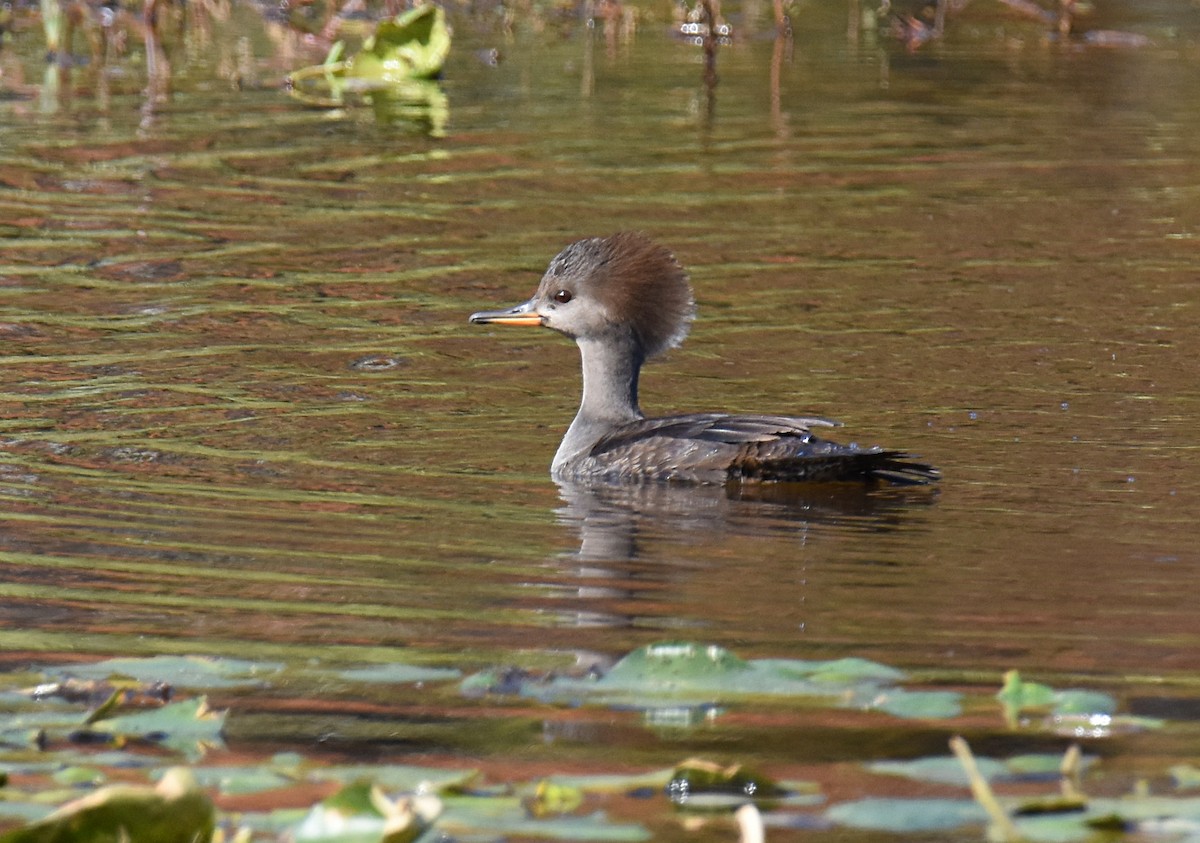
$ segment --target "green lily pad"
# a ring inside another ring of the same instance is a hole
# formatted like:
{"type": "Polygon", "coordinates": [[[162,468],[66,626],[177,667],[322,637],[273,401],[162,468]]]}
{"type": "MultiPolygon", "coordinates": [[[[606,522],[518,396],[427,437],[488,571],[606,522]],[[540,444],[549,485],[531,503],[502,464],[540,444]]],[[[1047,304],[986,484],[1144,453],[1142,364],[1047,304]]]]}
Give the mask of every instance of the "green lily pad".
{"type": "Polygon", "coordinates": [[[1169,772],[1175,784],[1175,787],[1181,790],[1187,790],[1200,788],[1200,767],[1190,764],[1179,764],[1171,767],[1169,772]]]}
{"type": "Polygon", "coordinates": [[[107,778],[103,771],[94,767],[72,766],[67,766],[55,772],[51,777],[57,784],[74,787],[81,786],[96,786],[104,783],[107,778]]]}
{"type": "Polygon", "coordinates": [[[754,769],[739,764],[724,766],[700,759],[688,759],[676,768],[667,787],[671,800],[678,806],[694,810],[722,810],[751,801],[759,803],[769,802],[783,795],[783,790],[773,781],[754,769]]]}
{"type": "Polygon", "coordinates": [[[531,817],[519,801],[508,799],[455,798],[446,800],[446,813],[437,821],[437,829],[452,838],[501,839],[513,837],[570,841],[611,841],[615,843],[637,843],[651,839],[650,833],[640,824],[612,822],[603,811],[581,816],[531,817]]]}
{"type": "Polygon", "coordinates": [[[962,826],[986,823],[988,818],[983,808],[970,799],[934,799],[869,798],[835,805],[827,810],[825,816],[834,823],[855,828],[877,830],[898,833],[929,832],[957,828],[962,826]]]}
{"type": "Polygon", "coordinates": [[[290,833],[288,838],[297,843],[408,843],[420,836],[441,813],[441,802],[435,797],[415,797],[394,801],[389,799],[374,785],[365,780],[349,785],[312,808],[290,833]]]}
{"type": "Polygon", "coordinates": [[[144,683],[163,682],[176,687],[195,689],[205,689],[256,686],[265,684],[268,677],[282,670],[283,664],[236,659],[195,656],[171,656],[164,655],[144,658],[120,658],[91,663],[69,665],[55,668],[54,674],[99,679],[115,677],[128,677],[144,683]]]}
{"type": "Polygon", "coordinates": [[[358,781],[370,781],[389,790],[413,792],[419,789],[426,792],[440,793],[446,790],[466,787],[478,774],[475,770],[455,770],[407,765],[344,765],[340,766],[313,768],[310,775],[314,780],[340,782],[347,786],[358,781]]]}
{"type": "MultiPolygon", "coordinates": [[[[687,642],[666,642],[639,648],[620,660],[604,676],[579,678],[559,676],[544,678],[517,670],[496,670],[466,678],[460,687],[464,694],[515,693],[548,702],[604,704],[671,714],[677,725],[694,725],[696,707],[715,705],[741,698],[790,696],[829,699],[845,706],[880,709],[902,717],[948,718],[960,713],[960,695],[950,691],[911,692],[889,685],[904,675],[890,667],[862,659],[841,659],[827,662],[773,659],[746,661],[719,646],[687,642]]],[[[664,725],[659,716],[654,724],[664,725]]]]}
{"type": "Polygon", "coordinates": [[[354,682],[396,684],[417,683],[431,681],[443,681],[461,678],[461,671],[454,669],[432,668],[395,663],[396,664],[377,665],[342,670],[337,672],[338,677],[354,682]]]}
{"type": "Polygon", "coordinates": [[[200,786],[209,789],[215,789],[226,795],[246,795],[264,792],[290,786],[296,784],[296,780],[268,767],[198,767],[194,771],[200,786]]]}
{"type": "Polygon", "coordinates": [[[1040,843],[1064,843],[1094,839],[1098,832],[1116,832],[1140,834],[1174,840],[1192,840],[1200,829],[1200,799],[1157,796],[1129,796],[1118,798],[1095,798],[1088,800],[1086,810],[1066,813],[1017,817],[1016,825],[1023,839],[1040,843]]]}
{"type": "MultiPolygon", "coordinates": [[[[52,806],[33,801],[15,800],[11,797],[0,801],[0,819],[7,821],[23,821],[28,823],[39,821],[50,815],[55,810],[52,806]]],[[[4,837],[0,837],[0,841],[4,841],[4,837]]]]}
{"type": "Polygon", "coordinates": [[[185,768],[172,768],[155,787],[124,784],[107,786],[68,804],[32,824],[0,836],[0,843],[107,843],[114,840],[151,841],[155,843],[190,843],[211,838],[215,822],[214,808],[207,795],[199,787],[191,771],[185,768]]]}
{"type": "Polygon", "coordinates": [[[220,746],[226,713],[209,710],[205,696],[194,699],[168,704],[160,708],[96,721],[88,727],[90,731],[115,738],[124,737],[140,738],[191,753],[200,752],[210,747],[220,746]]]}
{"type": "Polygon", "coordinates": [[[895,687],[878,689],[855,697],[854,702],[863,708],[882,711],[897,717],[908,719],[945,719],[958,716],[961,712],[961,697],[957,692],[945,691],[911,691],[895,687]]]}
{"type": "Polygon", "coordinates": [[[1050,706],[1053,702],[1055,693],[1053,689],[1043,684],[1022,680],[1018,671],[1010,670],[1004,674],[1003,686],[996,696],[1006,707],[1018,711],[1033,708],[1041,708],[1050,706]]]}
{"type": "Polygon", "coordinates": [[[544,779],[538,783],[531,797],[528,802],[531,813],[538,817],[572,813],[582,805],[584,798],[584,791],[577,787],[544,779]]]}
{"type": "Polygon", "coordinates": [[[1003,706],[1007,720],[1014,721],[1023,713],[1032,710],[1049,710],[1055,717],[1084,717],[1096,715],[1111,715],[1116,709],[1116,702],[1112,697],[1101,692],[1077,689],[1057,690],[1043,684],[1022,680],[1018,671],[1012,670],[1005,673],[1003,686],[996,696],[1003,706]]]}
{"type": "Polygon", "coordinates": [[[552,775],[543,780],[560,786],[576,788],[585,792],[601,794],[613,794],[626,793],[643,789],[664,790],[676,772],[672,767],[640,774],[626,775],[598,774],[594,775],[552,775]]]}
{"type": "MultiPolygon", "coordinates": [[[[961,763],[956,758],[949,756],[936,756],[903,761],[879,761],[866,765],[871,772],[880,774],[900,776],[914,780],[966,787],[970,783],[961,763]]],[[[980,774],[988,781],[1003,779],[1008,771],[1003,762],[987,758],[975,758],[980,774]]]]}
{"type": "Polygon", "coordinates": [[[759,660],[754,663],[765,668],[773,667],[778,669],[783,676],[793,673],[823,685],[849,686],[867,683],[892,683],[902,680],[905,676],[904,672],[879,663],[856,657],[849,657],[830,661],[773,660],[759,660]]]}

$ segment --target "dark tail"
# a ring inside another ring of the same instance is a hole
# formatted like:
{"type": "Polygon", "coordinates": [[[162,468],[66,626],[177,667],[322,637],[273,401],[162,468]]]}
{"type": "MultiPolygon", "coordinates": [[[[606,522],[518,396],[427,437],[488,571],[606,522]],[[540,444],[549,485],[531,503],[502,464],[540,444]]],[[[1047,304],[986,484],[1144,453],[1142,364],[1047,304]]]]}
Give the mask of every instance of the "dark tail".
{"type": "Polygon", "coordinates": [[[741,466],[741,479],[792,482],[861,482],[900,486],[928,485],[938,481],[942,475],[932,465],[916,461],[912,456],[904,452],[878,448],[864,449],[822,441],[816,448],[788,459],[758,464],[751,467],[741,466]]]}
{"type": "Polygon", "coordinates": [[[930,464],[915,461],[908,453],[893,451],[882,451],[866,456],[863,475],[866,479],[893,485],[928,485],[940,481],[941,473],[930,464]]]}

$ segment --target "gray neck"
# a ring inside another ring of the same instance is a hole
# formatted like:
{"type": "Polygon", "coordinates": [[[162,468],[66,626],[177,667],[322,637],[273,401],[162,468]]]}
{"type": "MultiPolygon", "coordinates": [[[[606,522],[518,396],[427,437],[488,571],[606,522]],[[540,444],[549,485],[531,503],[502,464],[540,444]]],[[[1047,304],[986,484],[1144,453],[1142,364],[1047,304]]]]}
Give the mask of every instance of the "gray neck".
{"type": "Polygon", "coordinates": [[[584,455],[601,436],[620,425],[643,418],[638,405],[638,378],[643,356],[632,336],[628,335],[617,340],[612,336],[600,339],[580,338],[576,340],[582,357],[583,393],[580,409],[564,437],[552,463],[552,472],[559,472],[575,459],[584,455]]]}

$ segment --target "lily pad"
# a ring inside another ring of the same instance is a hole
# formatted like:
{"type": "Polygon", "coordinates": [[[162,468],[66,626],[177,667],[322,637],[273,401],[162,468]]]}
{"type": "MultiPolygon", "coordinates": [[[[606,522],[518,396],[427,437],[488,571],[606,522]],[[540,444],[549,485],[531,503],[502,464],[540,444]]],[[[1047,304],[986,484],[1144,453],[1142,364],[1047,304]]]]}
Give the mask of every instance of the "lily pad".
{"type": "Polygon", "coordinates": [[[1086,717],[1098,715],[1111,715],[1117,708],[1115,699],[1101,692],[1078,689],[1058,690],[1043,684],[1022,680],[1018,671],[1010,670],[1004,676],[1003,686],[995,697],[1003,704],[1006,718],[1014,723],[1024,712],[1048,709],[1054,717],[1086,717]]]}
{"type": "Polygon", "coordinates": [[[724,810],[750,801],[759,802],[770,802],[783,794],[782,790],[775,782],[756,770],[739,764],[724,766],[700,759],[690,759],[681,763],[675,770],[667,787],[668,794],[675,805],[695,810],[724,810]]]}
{"type": "Polygon", "coordinates": [[[190,843],[211,838],[215,822],[214,808],[210,799],[199,787],[191,771],[185,768],[170,769],[155,787],[124,784],[107,786],[68,804],[30,825],[0,836],[0,843],[58,843],[65,840],[74,843],[107,843],[114,840],[153,841],[157,843],[190,843]]]}
{"type": "Polygon", "coordinates": [[[1023,839],[1048,843],[1093,839],[1098,832],[1113,831],[1139,833],[1156,836],[1168,835],[1170,839],[1193,839],[1200,828],[1200,799],[1159,796],[1129,796],[1118,798],[1097,798],[1088,800],[1086,810],[1073,812],[1016,818],[1016,825],[1023,839]]]}
{"type": "Polygon", "coordinates": [[[246,795],[264,792],[294,785],[296,780],[269,767],[216,767],[197,767],[194,772],[200,785],[209,789],[215,789],[225,795],[246,795]]]}
{"type": "Polygon", "coordinates": [[[453,680],[461,677],[461,671],[456,669],[432,668],[395,663],[397,664],[376,665],[337,671],[340,677],[352,682],[398,684],[453,680]]]}
{"type": "Polygon", "coordinates": [[[855,828],[887,831],[897,833],[930,832],[957,828],[962,826],[985,823],[988,818],[982,807],[970,799],[934,799],[869,798],[832,806],[825,814],[828,819],[838,824],[855,828]]]}
{"type": "Polygon", "coordinates": [[[1179,764],[1171,767],[1169,772],[1177,788],[1181,790],[1187,790],[1200,788],[1200,768],[1192,764],[1179,764]]]}
{"type": "Polygon", "coordinates": [[[114,677],[128,677],[141,682],[163,682],[175,687],[195,689],[208,689],[264,685],[268,677],[281,671],[283,664],[236,659],[195,656],[175,656],[163,655],[144,658],[122,658],[57,667],[52,671],[56,674],[99,679],[108,679],[114,677]]]}
{"type": "Polygon", "coordinates": [[[854,696],[855,703],[865,709],[879,710],[896,717],[911,719],[945,719],[958,716],[961,712],[961,697],[957,692],[945,691],[909,691],[904,688],[881,688],[854,696]]]}
{"type": "Polygon", "coordinates": [[[88,728],[91,732],[108,735],[113,738],[136,737],[194,754],[222,744],[221,735],[227,713],[209,710],[206,697],[169,704],[157,709],[118,716],[94,722],[88,728]]]}
{"type": "MultiPolygon", "coordinates": [[[[903,761],[879,761],[866,765],[871,772],[880,774],[900,776],[914,780],[965,787],[969,784],[968,777],[957,759],[949,756],[936,756],[903,761]]],[[[1001,761],[985,758],[977,758],[976,762],[980,773],[986,780],[993,781],[1005,778],[1008,772],[1007,768],[1001,761]]]]}
{"type": "Polygon", "coordinates": [[[439,793],[448,789],[466,787],[477,774],[475,770],[455,770],[407,765],[347,765],[314,768],[310,774],[314,780],[334,781],[349,785],[355,782],[366,780],[391,790],[411,792],[419,790],[439,793]]]}
{"type": "Polygon", "coordinates": [[[599,704],[673,713],[679,725],[694,725],[696,709],[743,698],[788,696],[827,699],[849,707],[876,708],[901,717],[946,718],[960,713],[959,694],[950,691],[910,692],[890,685],[904,675],[893,668],[863,659],[841,659],[827,662],[773,659],[746,661],[719,646],[688,642],[665,642],[641,648],[620,659],[606,675],[579,678],[560,676],[542,678],[520,670],[504,669],[468,677],[460,686],[465,694],[514,693],[548,702],[599,704]]]}
{"type": "Polygon", "coordinates": [[[495,840],[514,837],[568,841],[611,841],[615,843],[638,843],[652,838],[650,834],[641,824],[613,822],[601,811],[582,816],[557,816],[549,818],[531,817],[523,805],[512,800],[498,799],[469,799],[455,798],[446,800],[446,811],[437,824],[437,829],[452,837],[495,840]]]}
{"type": "Polygon", "coordinates": [[[364,780],[348,786],[312,808],[288,835],[296,843],[408,843],[421,835],[441,813],[441,801],[432,796],[415,796],[392,801],[376,786],[364,780]]]}

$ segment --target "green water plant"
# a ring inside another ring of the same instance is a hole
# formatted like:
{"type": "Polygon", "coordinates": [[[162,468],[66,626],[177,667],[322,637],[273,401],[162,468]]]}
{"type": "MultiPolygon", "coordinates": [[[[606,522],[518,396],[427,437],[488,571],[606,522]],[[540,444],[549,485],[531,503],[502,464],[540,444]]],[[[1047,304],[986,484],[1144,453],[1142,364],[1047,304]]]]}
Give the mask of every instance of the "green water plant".
{"type": "Polygon", "coordinates": [[[823,661],[788,659],[745,660],[719,645],[683,641],[657,643],[632,651],[603,673],[579,677],[558,675],[541,676],[527,672],[499,669],[476,674],[463,681],[462,691],[470,696],[488,693],[514,693],[552,703],[605,705],[643,710],[658,724],[693,722],[687,717],[664,717],[664,713],[700,708],[712,711],[719,706],[761,698],[804,698],[830,702],[840,707],[882,711],[898,717],[944,719],[960,713],[960,694],[949,691],[911,691],[897,686],[906,674],[888,666],[859,657],[823,661]]]}
{"type": "Polygon", "coordinates": [[[1161,727],[1161,721],[1151,718],[1117,714],[1117,701],[1111,696],[1102,692],[1084,689],[1056,689],[1040,683],[1024,680],[1016,669],[1004,674],[1003,685],[995,697],[1001,704],[1006,722],[1011,729],[1024,725],[1029,715],[1040,715],[1042,719],[1032,721],[1051,731],[1076,738],[1091,737],[1105,737],[1115,733],[1146,730],[1161,727]]]}
{"type": "Polygon", "coordinates": [[[439,76],[450,49],[451,33],[442,9],[434,5],[422,5],[379,23],[358,52],[344,59],[345,41],[335,42],[323,64],[303,68],[288,75],[286,85],[289,95],[307,105],[323,108],[342,108],[359,97],[372,105],[380,119],[416,118],[427,120],[434,135],[442,133],[448,114],[448,100],[434,80],[439,76]]]}
{"type": "Polygon", "coordinates": [[[0,837],[0,843],[107,843],[111,841],[152,841],[156,843],[191,843],[211,840],[214,831],[215,815],[213,803],[199,786],[193,773],[183,766],[168,769],[155,786],[128,784],[109,785],[64,805],[44,818],[0,837]]]}

